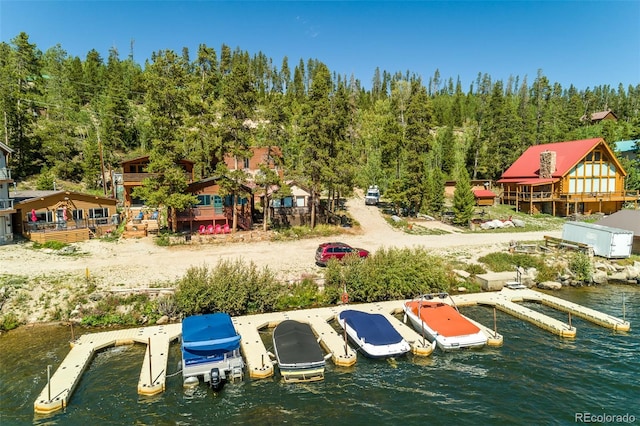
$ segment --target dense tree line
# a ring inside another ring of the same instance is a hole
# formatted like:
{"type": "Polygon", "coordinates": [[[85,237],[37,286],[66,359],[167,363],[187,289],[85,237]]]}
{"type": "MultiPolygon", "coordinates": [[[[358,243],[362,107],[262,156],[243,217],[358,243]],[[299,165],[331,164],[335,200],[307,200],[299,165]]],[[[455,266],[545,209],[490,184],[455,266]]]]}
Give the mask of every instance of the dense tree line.
{"type": "MultiPolygon", "coordinates": [[[[316,58],[291,64],[286,56],[279,65],[262,53],[252,54],[223,44],[219,50],[202,44],[195,53],[158,50],[141,66],[130,55],[123,59],[115,48],[106,59],[93,49],[83,59],[68,55],[60,44],[42,53],[24,32],[7,43],[0,43],[0,105],[3,123],[0,133],[3,141],[15,150],[10,163],[14,181],[41,175],[83,183],[87,189],[100,189],[103,162],[106,169],[117,169],[121,161],[139,155],[150,155],[152,171],[163,171],[163,179],[148,183],[143,195],[156,203],[179,207],[193,201],[179,195],[186,184],[174,161],[183,157],[195,161],[198,178],[224,174],[229,178],[225,191],[235,196],[248,177],[228,172],[220,162],[226,152],[243,157],[251,146],[281,146],[287,175],[306,183],[314,194],[328,193],[332,198],[347,193],[355,186],[379,185],[395,204],[417,211],[439,212],[443,205],[442,189],[447,179],[496,179],[529,145],[602,136],[608,142],[640,138],[640,84],[612,87],[606,85],[583,89],[550,82],[541,70],[533,79],[514,77],[502,82],[482,73],[465,89],[459,79],[443,79],[437,70],[425,83],[417,74],[375,70],[369,91],[358,80],[337,74],[316,58]],[[592,113],[611,109],[619,119],[595,124],[583,119],[592,113]]],[[[639,164],[626,162],[629,188],[640,189],[639,164]]]]}

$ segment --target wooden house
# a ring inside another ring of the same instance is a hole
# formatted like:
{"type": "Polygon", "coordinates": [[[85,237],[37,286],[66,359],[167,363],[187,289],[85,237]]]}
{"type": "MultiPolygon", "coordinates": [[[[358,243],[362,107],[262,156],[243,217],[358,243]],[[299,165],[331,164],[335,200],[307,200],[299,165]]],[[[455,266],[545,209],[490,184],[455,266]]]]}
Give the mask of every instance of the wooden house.
{"type": "MultiPolygon", "coordinates": [[[[283,197],[272,197],[270,201],[270,217],[274,223],[282,225],[293,225],[298,226],[310,223],[311,211],[311,193],[309,189],[295,181],[291,180],[286,182],[291,191],[291,195],[283,197]]],[[[278,188],[273,188],[274,193],[278,188]]]]}
{"type": "Polygon", "coordinates": [[[9,195],[9,188],[13,182],[10,171],[7,166],[8,160],[8,156],[14,151],[2,142],[0,142],[0,245],[13,241],[13,230],[11,217],[15,212],[13,201],[9,195]]]}
{"type": "MultiPolygon", "coordinates": [[[[599,123],[605,120],[610,120],[617,121],[617,116],[610,109],[605,111],[601,111],[592,113],[589,117],[589,122],[593,124],[599,123]]],[[[583,121],[587,120],[587,115],[580,118],[583,121]]]]}
{"type": "Polygon", "coordinates": [[[576,213],[587,214],[595,212],[612,213],[620,210],[625,203],[632,203],[637,207],[639,199],[638,191],[625,191],[626,173],[613,152],[602,138],[553,143],[533,146],[527,149],[502,175],[498,182],[502,187],[501,203],[515,205],[517,210],[533,214],[538,213],[566,216],[576,213]]]}
{"type": "Polygon", "coordinates": [[[268,147],[250,147],[250,155],[246,157],[242,157],[227,155],[224,158],[224,162],[229,170],[242,170],[244,171],[253,177],[260,171],[260,165],[265,164],[279,175],[280,178],[283,178],[283,170],[281,166],[282,162],[282,150],[277,146],[270,146],[268,147]]]}
{"type": "MultiPolygon", "coordinates": [[[[226,179],[213,177],[194,182],[188,185],[187,191],[198,198],[198,203],[190,208],[177,212],[177,227],[178,231],[202,232],[204,226],[206,234],[213,230],[232,227],[233,215],[232,196],[221,194],[220,179],[226,179]]],[[[236,197],[235,207],[237,214],[237,225],[239,229],[250,230],[253,224],[252,215],[254,209],[253,198],[236,197]]],[[[249,195],[252,190],[248,187],[243,187],[244,191],[249,195]]]]}
{"type": "MultiPolygon", "coordinates": [[[[125,208],[134,210],[142,208],[146,204],[145,200],[134,197],[132,193],[135,188],[141,186],[144,179],[158,175],[158,173],[148,173],[147,170],[149,163],[149,156],[143,156],[121,162],[123,171],[122,176],[122,193],[125,208]]],[[[178,162],[179,166],[184,170],[186,180],[189,184],[194,181],[194,162],[184,159],[178,162]]]]}
{"type": "Polygon", "coordinates": [[[114,230],[118,225],[118,215],[116,211],[117,200],[110,198],[88,194],[69,191],[19,191],[12,194],[16,212],[13,217],[13,228],[15,232],[32,241],[37,241],[41,243],[54,240],[68,243],[86,240],[96,236],[101,236],[114,230]]]}

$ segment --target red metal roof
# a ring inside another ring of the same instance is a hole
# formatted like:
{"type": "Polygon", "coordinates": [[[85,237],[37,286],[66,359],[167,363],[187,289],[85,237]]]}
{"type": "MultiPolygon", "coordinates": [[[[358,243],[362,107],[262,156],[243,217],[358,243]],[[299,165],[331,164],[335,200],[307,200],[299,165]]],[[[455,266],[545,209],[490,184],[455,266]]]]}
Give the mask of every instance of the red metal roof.
{"type": "Polygon", "coordinates": [[[473,190],[473,193],[476,198],[494,198],[497,196],[496,195],[493,191],[489,190],[481,189],[477,189],[473,190]]]}
{"type": "Polygon", "coordinates": [[[548,179],[535,178],[529,179],[525,178],[509,178],[505,179],[501,179],[496,182],[499,183],[514,183],[526,185],[536,185],[552,183],[557,182],[561,179],[557,178],[546,178],[548,179]]]}
{"type": "Polygon", "coordinates": [[[556,169],[552,174],[553,178],[560,178],[570,171],[578,162],[599,144],[605,141],[601,138],[553,143],[531,146],[503,173],[500,181],[507,179],[517,179],[516,182],[527,178],[532,179],[539,179],[540,158],[540,154],[545,151],[554,151],[556,154],[556,169]]]}

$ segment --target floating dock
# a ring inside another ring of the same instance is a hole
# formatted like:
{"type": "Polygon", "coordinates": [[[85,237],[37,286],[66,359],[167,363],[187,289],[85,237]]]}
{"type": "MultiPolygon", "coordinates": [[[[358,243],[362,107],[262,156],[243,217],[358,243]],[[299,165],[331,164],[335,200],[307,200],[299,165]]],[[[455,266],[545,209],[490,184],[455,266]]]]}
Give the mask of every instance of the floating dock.
{"type": "Polygon", "coordinates": [[[170,342],[181,336],[181,324],[171,324],[169,325],[147,327],[88,334],[83,335],[71,343],[71,350],[34,403],[34,409],[36,413],[50,413],[65,408],[83,373],[88,367],[97,351],[107,347],[137,343],[148,344],[138,384],[138,393],[144,395],[153,395],[165,391],[166,369],[170,342]]]}
{"type": "MultiPolygon", "coordinates": [[[[410,345],[414,354],[424,356],[431,355],[432,345],[410,326],[393,315],[402,314],[403,301],[389,301],[365,304],[357,304],[284,312],[252,315],[232,318],[236,330],[242,336],[241,348],[250,378],[259,379],[274,376],[274,362],[260,335],[260,330],[274,327],[283,320],[290,319],[309,323],[323,348],[330,356],[335,365],[349,367],[356,363],[356,353],[330,323],[343,309],[353,309],[384,315],[410,345]]],[[[164,325],[121,330],[83,335],[71,343],[71,350],[34,403],[35,413],[49,413],[65,408],[84,371],[88,368],[96,352],[106,347],[137,343],[143,343],[147,346],[138,384],[138,393],[142,395],[154,395],[165,391],[169,344],[181,336],[181,324],[164,325]]],[[[576,337],[576,330],[573,326],[517,304],[516,302],[529,301],[537,302],[617,331],[627,331],[631,328],[628,322],[604,313],[537,291],[526,289],[512,290],[504,287],[501,291],[450,296],[442,301],[460,307],[478,305],[488,305],[521,319],[528,321],[554,334],[568,338],[576,337]]],[[[494,330],[469,319],[488,336],[488,346],[501,346],[504,338],[494,330]]]]}

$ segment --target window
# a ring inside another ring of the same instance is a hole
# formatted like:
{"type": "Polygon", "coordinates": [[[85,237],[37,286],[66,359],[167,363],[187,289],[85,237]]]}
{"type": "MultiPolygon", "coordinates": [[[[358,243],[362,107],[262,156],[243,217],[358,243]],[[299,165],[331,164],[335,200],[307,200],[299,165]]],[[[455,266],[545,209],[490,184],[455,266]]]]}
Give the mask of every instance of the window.
{"type": "Polygon", "coordinates": [[[83,220],[84,218],[84,211],[82,210],[72,210],[72,219],[75,220],[83,220]]]}
{"type": "Polygon", "coordinates": [[[107,218],[108,216],[108,209],[106,208],[92,208],[90,209],[89,210],[89,218],[93,219],[102,218],[107,218]]]}
{"type": "Polygon", "coordinates": [[[297,196],[296,199],[296,207],[304,207],[305,205],[305,197],[303,196],[297,196]]]}
{"type": "Polygon", "coordinates": [[[209,195],[197,195],[198,201],[198,205],[201,206],[210,206],[211,204],[211,196],[209,195]]]}
{"type": "Polygon", "coordinates": [[[249,158],[244,158],[244,167],[245,169],[249,169],[250,165],[250,161],[249,158]]]}

